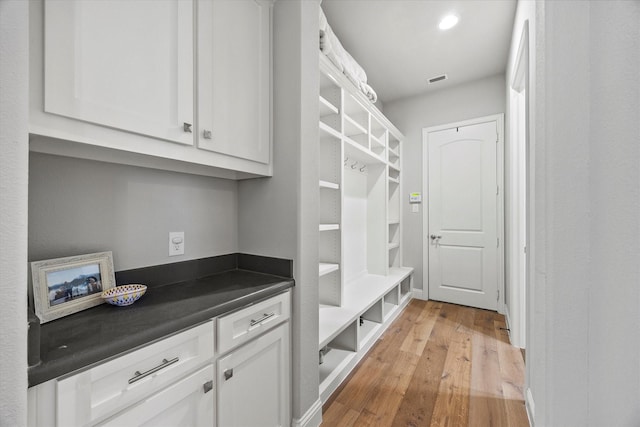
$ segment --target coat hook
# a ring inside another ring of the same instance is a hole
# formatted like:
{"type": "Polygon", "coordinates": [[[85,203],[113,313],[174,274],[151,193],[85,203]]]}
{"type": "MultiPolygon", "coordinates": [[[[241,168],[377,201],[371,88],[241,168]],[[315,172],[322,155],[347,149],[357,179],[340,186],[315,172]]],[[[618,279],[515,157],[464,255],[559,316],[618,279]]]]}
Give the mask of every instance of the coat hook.
{"type": "Polygon", "coordinates": [[[344,161],[344,166],[348,166],[347,165],[349,159],[347,156],[344,161]]]}
{"type": "Polygon", "coordinates": [[[360,168],[360,172],[364,172],[366,167],[366,165],[365,165],[360,168]]]}
{"type": "Polygon", "coordinates": [[[358,162],[356,161],[351,165],[351,169],[356,169],[357,167],[358,162]]]}

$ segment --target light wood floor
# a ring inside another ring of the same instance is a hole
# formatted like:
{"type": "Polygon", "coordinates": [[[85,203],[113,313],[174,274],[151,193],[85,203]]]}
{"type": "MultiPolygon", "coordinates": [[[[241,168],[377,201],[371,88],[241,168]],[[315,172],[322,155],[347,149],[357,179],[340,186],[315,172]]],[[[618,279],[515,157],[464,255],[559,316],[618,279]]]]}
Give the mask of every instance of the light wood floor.
{"type": "Polygon", "coordinates": [[[413,300],[324,406],[322,427],[374,426],[378,427],[391,426],[417,427],[426,426],[466,426],[517,427],[529,425],[523,401],[524,365],[521,351],[509,344],[503,316],[494,312],[432,301],[413,300]]]}

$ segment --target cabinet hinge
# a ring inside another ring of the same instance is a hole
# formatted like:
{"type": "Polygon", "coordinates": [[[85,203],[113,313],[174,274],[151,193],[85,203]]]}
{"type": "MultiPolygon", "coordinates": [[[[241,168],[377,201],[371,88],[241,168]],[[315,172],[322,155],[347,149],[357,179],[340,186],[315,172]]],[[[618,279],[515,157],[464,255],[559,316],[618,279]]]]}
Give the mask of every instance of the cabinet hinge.
{"type": "Polygon", "coordinates": [[[500,296],[500,290],[497,290],[497,299],[499,302],[500,296]]]}
{"type": "Polygon", "coordinates": [[[499,195],[499,186],[496,186],[496,195],[499,195]]]}
{"type": "Polygon", "coordinates": [[[499,238],[497,238],[497,247],[499,247],[499,238]]]}

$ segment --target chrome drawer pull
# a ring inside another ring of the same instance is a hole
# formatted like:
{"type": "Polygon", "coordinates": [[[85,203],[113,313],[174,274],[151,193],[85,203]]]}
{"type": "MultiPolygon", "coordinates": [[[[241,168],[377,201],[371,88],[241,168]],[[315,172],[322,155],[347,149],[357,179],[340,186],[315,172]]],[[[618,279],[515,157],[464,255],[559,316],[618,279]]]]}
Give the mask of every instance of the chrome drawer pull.
{"type": "Polygon", "coordinates": [[[213,388],[213,381],[209,381],[203,384],[203,389],[205,394],[212,390],[213,388]]]}
{"type": "Polygon", "coordinates": [[[162,369],[179,361],[179,357],[175,357],[174,359],[169,360],[163,359],[161,364],[149,370],[142,373],[140,371],[136,371],[133,377],[128,380],[128,383],[131,384],[144,378],[162,369]]]}
{"type": "Polygon", "coordinates": [[[277,313],[273,312],[268,314],[266,313],[262,315],[264,316],[256,320],[252,319],[250,323],[250,327],[256,326],[256,325],[261,323],[266,320],[274,316],[277,313]]]}

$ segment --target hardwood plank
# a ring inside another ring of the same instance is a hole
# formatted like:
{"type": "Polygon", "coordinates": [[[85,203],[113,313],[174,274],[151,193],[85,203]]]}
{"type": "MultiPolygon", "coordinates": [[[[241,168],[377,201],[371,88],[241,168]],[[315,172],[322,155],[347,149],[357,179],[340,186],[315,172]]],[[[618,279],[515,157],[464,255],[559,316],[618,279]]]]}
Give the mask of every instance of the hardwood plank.
{"type": "Polygon", "coordinates": [[[359,412],[362,410],[369,399],[371,394],[375,392],[377,385],[381,380],[382,374],[388,370],[388,365],[375,357],[367,357],[359,369],[355,373],[349,382],[336,398],[336,401],[341,403],[346,406],[359,412]]]}
{"type": "MultiPolygon", "coordinates": [[[[378,424],[378,419],[376,415],[364,409],[360,414],[354,426],[361,427],[380,427],[380,424],[378,424]]],[[[343,427],[340,424],[339,427],[343,427]]]]}
{"type": "Polygon", "coordinates": [[[452,314],[449,306],[429,304],[427,308],[435,311],[437,319],[417,366],[404,398],[391,425],[396,426],[422,426],[429,425],[437,397],[448,348],[448,336],[451,332],[451,325],[447,325],[447,319],[452,314]]]}
{"type": "Polygon", "coordinates": [[[322,425],[327,427],[332,426],[349,427],[357,425],[356,422],[361,413],[337,401],[335,401],[330,405],[329,409],[323,412],[323,420],[322,425]]]}
{"type": "Polygon", "coordinates": [[[506,415],[510,423],[515,426],[528,425],[528,418],[524,403],[524,383],[525,379],[524,368],[524,363],[521,353],[519,349],[510,345],[506,330],[500,329],[505,327],[504,319],[494,321],[495,327],[497,351],[500,369],[500,376],[502,385],[506,415]]]}
{"type": "Polygon", "coordinates": [[[354,371],[348,380],[332,397],[333,401],[325,407],[322,426],[373,426],[377,427],[396,426],[408,427],[437,426],[507,426],[512,427],[529,426],[522,393],[524,381],[524,362],[520,350],[511,346],[504,328],[504,317],[495,312],[430,301],[413,300],[354,371]]]}
{"type": "Polygon", "coordinates": [[[449,347],[436,400],[430,425],[436,427],[450,427],[467,425],[469,420],[469,398],[471,367],[471,344],[472,334],[467,331],[471,318],[467,315],[468,311],[456,309],[457,318],[454,322],[455,330],[451,333],[449,347]]]}
{"type": "Polygon", "coordinates": [[[490,335],[485,335],[481,330],[473,334],[473,342],[470,401],[469,405],[469,426],[500,426],[507,425],[505,416],[506,410],[503,399],[501,373],[498,358],[498,353],[495,342],[490,335]]]}
{"type": "Polygon", "coordinates": [[[383,335],[376,346],[376,353],[377,357],[381,357],[383,361],[392,361],[394,357],[394,353],[402,344],[406,338],[406,335],[418,320],[428,302],[417,300],[412,300],[408,305],[404,312],[394,321],[383,335]]]}
{"type": "Polygon", "coordinates": [[[442,304],[440,303],[432,304],[426,304],[424,308],[409,331],[400,348],[401,351],[410,352],[417,355],[421,355],[424,349],[438,318],[438,314],[442,304]]]}
{"type": "Polygon", "coordinates": [[[404,397],[419,360],[419,356],[408,352],[398,351],[394,362],[389,365],[389,370],[385,373],[377,391],[372,395],[364,410],[376,415],[377,425],[390,426],[404,397]]]}

